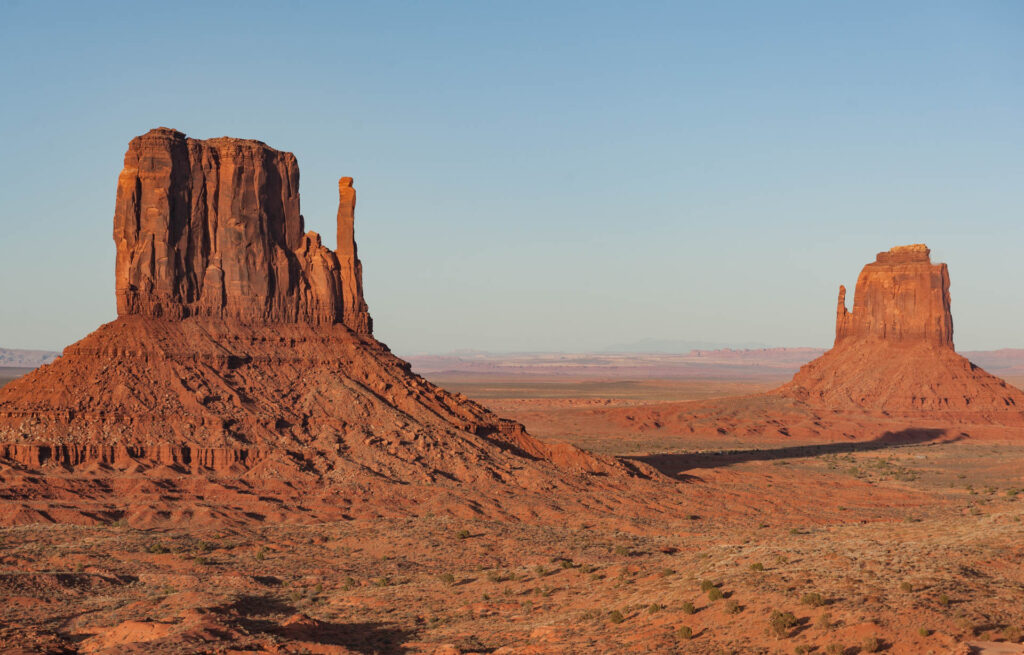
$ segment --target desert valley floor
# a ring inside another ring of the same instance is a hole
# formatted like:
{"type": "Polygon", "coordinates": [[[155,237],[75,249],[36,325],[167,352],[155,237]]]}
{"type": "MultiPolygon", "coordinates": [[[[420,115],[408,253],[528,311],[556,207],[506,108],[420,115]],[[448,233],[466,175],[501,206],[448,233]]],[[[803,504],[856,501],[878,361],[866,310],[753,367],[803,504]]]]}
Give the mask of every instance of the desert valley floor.
{"type": "MultiPolygon", "coordinates": [[[[696,438],[642,425],[652,406],[760,392],[787,380],[788,374],[690,379],[483,375],[440,372],[427,377],[451,390],[464,392],[502,415],[522,421],[533,436],[565,440],[596,452],[642,459],[685,486],[688,513],[659,518],[612,515],[537,521],[497,521],[479,517],[469,506],[422,516],[310,522],[247,522],[213,518],[157,529],[121,521],[78,524],[35,522],[0,529],[0,626],[4,652],[43,653],[702,653],[1019,653],[1024,619],[1024,481],[1020,466],[1024,444],[1016,435],[970,428],[858,433],[821,440],[797,436],[696,438]]],[[[221,491],[245,508],[250,492],[238,479],[223,480],[221,491]]],[[[169,483],[166,500],[174,501],[175,486],[169,483]]]]}

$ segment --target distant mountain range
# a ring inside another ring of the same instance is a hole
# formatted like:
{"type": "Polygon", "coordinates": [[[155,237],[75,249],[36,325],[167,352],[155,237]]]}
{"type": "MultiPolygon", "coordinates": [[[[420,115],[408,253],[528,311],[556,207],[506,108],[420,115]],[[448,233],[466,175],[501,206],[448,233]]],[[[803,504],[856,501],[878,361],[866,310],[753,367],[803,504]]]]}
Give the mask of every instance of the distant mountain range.
{"type": "Polygon", "coordinates": [[[58,357],[62,353],[56,351],[36,350],[10,349],[0,348],[0,367],[8,367],[33,368],[51,362],[58,357]]]}
{"type": "Polygon", "coordinates": [[[728,349],[765,349],[771,346],[758,342],[719,342],[688,340],[669,340],[649,338],[645,338],[634,342],[614,344],[605,348],[602,352],[619,353],[660,353],[675,354],[686,353],[696,350],[706,351],[728,349]]]}

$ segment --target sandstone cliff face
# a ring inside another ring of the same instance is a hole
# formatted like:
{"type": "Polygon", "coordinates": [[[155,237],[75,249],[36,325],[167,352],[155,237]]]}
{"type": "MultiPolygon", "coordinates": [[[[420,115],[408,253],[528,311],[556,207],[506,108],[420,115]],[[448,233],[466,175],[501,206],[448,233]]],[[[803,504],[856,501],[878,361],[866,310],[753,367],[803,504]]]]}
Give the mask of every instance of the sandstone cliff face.
{"type": "Polygon", "coordinates": [[[865,265],[858,278],[853,310],[848,312],[845,302],[846,289],[840,286],[834,348],[800,369],[791,382],[777,392],[820,406],[836,409],[869,409],[887,413],[954,412],[976,421],[1021,423],[1024,406],[1024,392],[989,374],[954,352],[948,269],[945,264],[931,264],[929,249],[922,244],[894,248],[878,254],[875,262],[865,265]]]}
{"type": "Polygon", "coordinates": [[[295,157],[257,141],[226,138],[195,140],[173,130],[159,127],[131,141],[118,182],[113,236],[117,247],[116,282],[118,315],[177,318],[204,316],[239,319],[248,322],[305,322],[315,324],[343,323],[359,334],[370,334],[372,325],[362,294],[361,269],[355,251],[353,233],[354,192],[350,178],[343,178],[339,218],[339,243],[344,243],[340,256],[323,246],[317,233],[305,233],[299,202],[299,171],[295,157]]]}
{"type": "Polygon", "coordinates": [[[953,326],[950,308],[949,277],[946,264],[931,264],[930,251],[923,243],[909,246],[896,247],[878,254],[875,262],[868,264],[862,269],[857,281],[853,312],[847,312],[845,302],[846,288],[840,287],[837,314],[835,346],[847,340],[878,340],[895,343],[926,342],[940,347],[953,348],[953,326]]]}

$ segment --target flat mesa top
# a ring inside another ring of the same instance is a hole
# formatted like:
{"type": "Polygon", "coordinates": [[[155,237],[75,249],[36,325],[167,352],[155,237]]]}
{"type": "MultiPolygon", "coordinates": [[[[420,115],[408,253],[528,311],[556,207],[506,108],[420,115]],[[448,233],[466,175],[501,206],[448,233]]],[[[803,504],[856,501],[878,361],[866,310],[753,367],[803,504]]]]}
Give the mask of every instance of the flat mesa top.
{"type": "Polygon", "coordinates": [[[923,262],[930,263],[930,249],[924,244],[912,244],[910,245],[898,246],[894,247],[887,251],[878,253],[876,257],[876,263],[889,264],[917,262],[923,262]]]}

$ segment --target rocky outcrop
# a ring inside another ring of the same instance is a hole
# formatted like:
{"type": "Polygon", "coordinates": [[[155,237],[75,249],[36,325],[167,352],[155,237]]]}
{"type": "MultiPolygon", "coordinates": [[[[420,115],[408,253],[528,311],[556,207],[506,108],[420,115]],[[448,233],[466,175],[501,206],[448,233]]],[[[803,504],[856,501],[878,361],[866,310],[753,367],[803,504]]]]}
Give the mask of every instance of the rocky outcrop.
{"type": "Polygon", "coordinates": [[[819,406],[837,409],[869,409],[888,413],[955,412],[979,421],[1019,423],[1024,405],[1024,392],[989,374],[954,352],[948,269],[945,264],[931,264],[929,248],[922,244],[894,248],[878,254],[875,262],[867,264],[858,276],[853,311],[846,310],[845,288],[840,286],[834,348],[801,368],[791,381],[777,392],[819,406]]]}
{"type": "Polygon", "coordinates": [[[853,312],[847,311],[845,302],[846,288],[840,285],[837,313],[835,346],[847,341],[878,340],[893,343],[929,343],[940,347],[953,348],[953,326],[950,308],[949,276],[946,264],[931,264],[930,251],[923,243],[893,248],[886,252],[878,253],[875,262],[867,264],[862,270],[857,281],[853,312]]]}
{"type": "Polygon", "coordinates": [[[339,212],[339,254],[323,246],[318,233],[305,233],[299,200],[299,169],[294,155],[276,150],[259,141],[227,138],[196,140],[174,130],[159,127],[131,141],[118,182],[113,236],[117,247],[116,280],[118,314],[178,319],[191,316],[233,318],[252,323],[301,322],[316,324],[343,323],[359,334],[370,334],[372,326],[362,294],[361,272],[353,237],[354,192],[350,178],[343,178],[339,212]]]}
{"type": "MultiPolygon", "coordinates": [[[[225,476],[255,486],[271,500],[285,488],[304,505],[309,496],[320,495],[325,516],[343,516],[358,504],[364,513],[429,511],[430,499],[456,496],[475,513],[530,515],[556,488],[590,494],[593,488],[633,479],[644,467],[589,454],[571,446],[535,440],[517,423],[503,419],[461,395],[449,393],[412,373],[409,366],[372,337],[353,231],[355,196],[350,177],[339,181],[338,252],[323,247],[318,234],[303,232],[295,158],[256,141],[230,139],[192,140],[173,130],[157,129],[131,141],[118,185],[115,224],[118,318],[67,348],[61,357],[0,388],[0,475],[19,470],[6,500],[32,498],[48,509],[51,497],[66,503],[92,502],[83,516],[113,516],[122,499],[113,490],[123,488],[125,471],[137,476],[225,476]]],[[[178,481],[180,495],[188,496],[193,483],[178,481]]]]}

